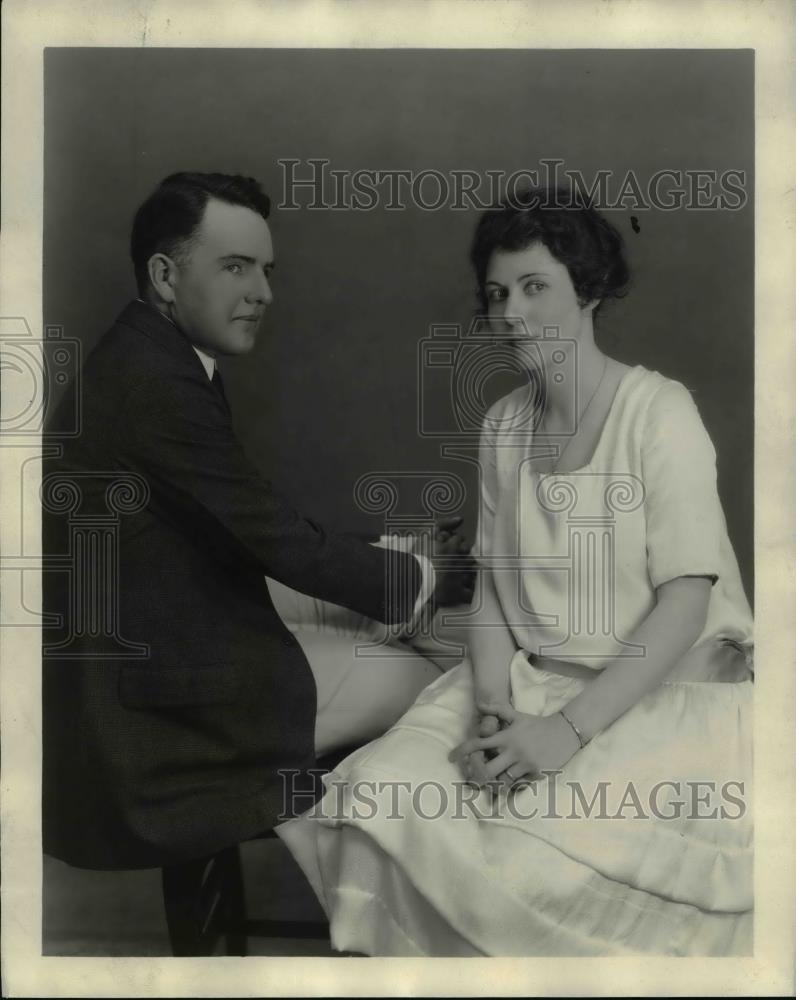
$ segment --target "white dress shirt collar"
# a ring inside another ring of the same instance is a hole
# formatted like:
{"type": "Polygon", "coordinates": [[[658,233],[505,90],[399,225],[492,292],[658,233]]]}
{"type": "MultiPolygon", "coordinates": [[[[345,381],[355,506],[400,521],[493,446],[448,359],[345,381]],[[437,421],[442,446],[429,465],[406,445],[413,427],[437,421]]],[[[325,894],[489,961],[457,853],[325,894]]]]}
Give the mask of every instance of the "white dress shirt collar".
{"type": "Polygon", "coordinates": [[[194,346],[193,348],[202,363],[208,377],[208,379],[212,380],[215,370],[216,363],[214,358],[198,348],[194,346]]]}

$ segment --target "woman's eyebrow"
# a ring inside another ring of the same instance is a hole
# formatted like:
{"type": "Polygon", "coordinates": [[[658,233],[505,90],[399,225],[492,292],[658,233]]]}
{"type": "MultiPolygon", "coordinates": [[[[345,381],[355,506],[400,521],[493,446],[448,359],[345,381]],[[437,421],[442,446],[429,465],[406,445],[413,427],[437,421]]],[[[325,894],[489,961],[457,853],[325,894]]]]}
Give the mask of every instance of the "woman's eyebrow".
{"type": "MultiPolygon", "coordinates": [[[[530,277],[550,277],[549,273],[545,272],[531,272],[526,274],[521,275],[514,279],[516,281],[520,281],[530,277]]],[[[501,283],[493,279],[487,279],[484,284],[502,285],[501,283]]]]}

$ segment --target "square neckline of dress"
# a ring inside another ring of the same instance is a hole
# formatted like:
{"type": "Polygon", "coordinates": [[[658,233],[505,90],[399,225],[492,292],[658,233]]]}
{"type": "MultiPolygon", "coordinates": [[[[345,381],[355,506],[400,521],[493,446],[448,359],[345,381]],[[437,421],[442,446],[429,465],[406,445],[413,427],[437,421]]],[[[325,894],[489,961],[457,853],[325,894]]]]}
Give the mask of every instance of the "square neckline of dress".
{"type": "Polygon", "coordinates": [[[596,444],[589,461],[572,470],[557,470],[549,472],[540,471],[528,468],[529,473],[541,480],[573,475],[590,470],[593,466],[605,441],[607,429],[617,409],[617,402],[632,374],[645,371],[644,367],[640,364],[631,367],[623,374],[618,383],[608,411],[605,418],[596,444]]]}

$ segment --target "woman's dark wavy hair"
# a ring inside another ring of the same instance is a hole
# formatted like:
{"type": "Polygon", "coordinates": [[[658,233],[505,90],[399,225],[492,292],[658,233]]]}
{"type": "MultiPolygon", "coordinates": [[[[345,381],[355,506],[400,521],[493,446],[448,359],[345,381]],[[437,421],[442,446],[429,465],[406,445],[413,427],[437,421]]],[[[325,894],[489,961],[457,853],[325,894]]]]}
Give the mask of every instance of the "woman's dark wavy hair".
{"type": "Polygon", "coordinates": [[[255,179],[239,175],[181,172],[168,176],[139,208],[134,218],[130,242],[130,249],[139,294],[143,295],[149,283],[148,262],[155,253],[163,253],[182,263],[190,252],[192,242],[201,223],[208,200],[212,198],[248,208],[267,219],[270,213],[270,200],[255,179]]]}
{"type": "Polygon", "coordinates": [[[588,202],[575,192],[562,188],[550,189],[527,189],[484,213],[478,223],[471,248],[470,258],[476,274],[478,299],[481,311],[486,314],[488,306],[485,284],[490,259],[495,251],[520,251],[538,243],[543,244],[557,260],[566,266],[581,307],[594,299],[600,300],[594,314],[606,299],[622,297],[626,291],[630,276],[624,255],[623,240],[618,231],[588,202]]]}

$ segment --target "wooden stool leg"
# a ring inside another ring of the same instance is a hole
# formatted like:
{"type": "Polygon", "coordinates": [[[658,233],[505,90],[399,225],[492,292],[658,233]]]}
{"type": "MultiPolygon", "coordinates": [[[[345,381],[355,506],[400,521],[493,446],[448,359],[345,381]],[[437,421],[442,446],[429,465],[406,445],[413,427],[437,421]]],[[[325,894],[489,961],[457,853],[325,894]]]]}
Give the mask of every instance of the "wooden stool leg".
{"type": "Polygon", "coordinates": [[[226,925],[228,929],[225,935],[227,954],[231,956],[246,956],[248,952],[247,943],[247,923],[243,874],[240,851],[235,849],[233,855],[230,859],[226,882],[227,904],[226,925]]]}
{"type": "Polygon", "coordinates": [[[165,910],[172,952],[176,956],[209,956],[214,954],[219,939],[223,934],[228,955],[245,955],[247,950],[246,919],[241,860],[238,847],[234,846],[208,858],[163,868],[162,875],[165,910]]]}
{"type": "Polygon", "coordinates": [[[210,862],[207,858],[185,864],[168,866],[162,869],[163,896],[172,954],[179,957],[202,955],[202,924],[199,904],[201,887],[205,870],[210,862]]]}

